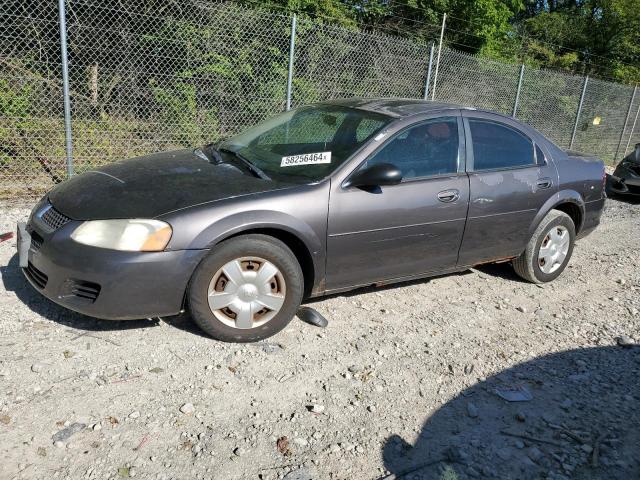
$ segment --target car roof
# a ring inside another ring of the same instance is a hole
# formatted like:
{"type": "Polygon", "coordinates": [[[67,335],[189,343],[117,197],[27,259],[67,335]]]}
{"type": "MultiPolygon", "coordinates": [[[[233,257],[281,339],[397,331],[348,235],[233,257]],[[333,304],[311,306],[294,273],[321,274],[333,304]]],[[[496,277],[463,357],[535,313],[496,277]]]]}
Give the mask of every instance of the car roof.
{"type": "Polygon", "coordinates": [[[444,103],[425,100],[406,98],[348,98],[321,102],[321,104],[328,105],[333,105],[346,107],[375,112],[396,118],[408,117],[414,115],[438,111],[466,109],[467,110],[475,110],[474,108],[450,103],[444,103]]]}
{"type": "Polygon", "coordinates": [[[446,112],[448,110],[465,110],[491,114],[501,118],[509,125],[517,124],[527,135],[538,141],[543,138],[548,147],[560,152],[564,151],[543,134],[533,127],[501,112],[450,103],[440,102],[411,98],[369,98],[356,97],[352,98],[339,99],[320,102],[315,105],[333,105],[348,108],[353,108],[377,113],[398,119],[426,113],[446,112]]]}

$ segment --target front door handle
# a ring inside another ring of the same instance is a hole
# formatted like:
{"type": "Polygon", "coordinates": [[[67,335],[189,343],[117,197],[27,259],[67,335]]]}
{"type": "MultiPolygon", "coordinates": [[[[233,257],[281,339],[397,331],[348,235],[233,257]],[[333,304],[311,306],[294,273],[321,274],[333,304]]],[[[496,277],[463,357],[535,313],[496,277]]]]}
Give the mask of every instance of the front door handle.
{"type": "Polygon", "coordinates": [[[537,181],[537,186],[541,189],[547,189],[551,187],[552,185],[552,180],[549,178],[542,178],[537,181]]]}
{"type": "Polygon", "coordinates": [[[451,190],[445,190],[438,193],[437,196],[439,201],[447,203],[453,202],[459,199],[460,194],[458,190],[454,189],[449,189],[451,190]]]}

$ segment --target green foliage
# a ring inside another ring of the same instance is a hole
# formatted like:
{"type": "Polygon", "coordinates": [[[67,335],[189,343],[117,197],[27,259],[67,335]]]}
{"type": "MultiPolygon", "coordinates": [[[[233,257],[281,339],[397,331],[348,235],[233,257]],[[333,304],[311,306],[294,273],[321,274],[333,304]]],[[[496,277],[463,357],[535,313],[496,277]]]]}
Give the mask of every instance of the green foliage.
{"type": "Polygon", "coordinates": [[[0,79],[0,167],[7,167],[14,159],[16,150],[15,139],[17,129],[27,130],[31,124],[29,116],[31,112],[31,106],[33,90],[30,85],[26,84],[18,87],[12,87],[7,80],[0,79]]]}
{"type": "Polygon", "coordinates": [[[444,470],[441,474],[440,476],[440,480],[459,480],[459,478],[457,474],[453,468],[449,465],[447,465],[444,470]]]}
{"type": "MultiPolygon", "coordinates": [[[[202,127],[207,124],[205,119],[200,119],[198,114],[195,85],[182,81],[176,81],[169,87],[160,87],[153,78],[150,82],[150,88],[160,109],[159,120],[165,125],[171,125],[170,137],[175,143],[183,145],[196,145],[203,142],[202,127]]],[[[208,111],[205,115],[213,120],[214,116],[208,111]]]]}
{"type": "Polygon", "coordinates": [[[257,6],[276,9],[282,11],[305,14],[318,19],[318,21],[332,23],[344,27],[356,28],[356,12],[350,3],[337,0],[240,0],[239,3],[254,7],[257,6]]]}
{"type": "Polygon", "coordinates": [[[521,57],[526,61],[531,60],[541,67],[557,68],[574,73],[609,77],[615,80],[631,83],[640,81],[640,72],[638,66],[640,59],[640,37],[638,33],[640,18],[640,9],[638,3],[631,0],[587,0],[580,2],[531,2],[525,15],[513,17],[512,22],[515,28],[519,27],[527,34],[523,37],[521,57]]]}
{"type": "Polygon", "coordinates": [[[28,117],[31,107],[32,89],[30,85],[23,85],[17,88],[11,88],[8,81],[0,79],[0,116],[4,117],[19,118],[23,119],[28,117]]]}
{"type": "Polygon", "coordinates": [[[554,68],[564,70],[579,71],[580,67],[579,55],[575,52],[568,52],[564,54],[557,53],[545,44],[535,42],[531,42],[528,46],[528,55],[525,62],[532,66],[541,67],[554,68]]]}
{"type": "Polygon", "coordinates": [[[563,70],[577,74],[589,74],[608,77],[627,83],[640,82],[640,7],[637,0],[588,0],[577,2],[546,2],[527,0],[402,0],[391,2],[376,0],[348,0],[347,4],[354,11],[358,21],[374,28],[395,29],[403,35],[416,39],[437,40],[443,14],[448,13],[445,41],[453,48],[485,57],[563,70]]]}
{"type": "MultiPolygon", "coordinates": [[[[637,0],[585,0],[572,2],[521,0],[244,0],[233,2],[163,2],[159,0],[95,4],[71,0],[68,4],[71,89],[73,112],[74,162],[79,172],[100,164],[157,150],[190,146],[229,136],[285,108],[291,12],[299,13],[293,86],[294,106],[331,97],[384,95],[419,96],[422,92],[428,54],[427,42],[438,41],[443,13],[448,13],[444,45],[476,56],[474,60],[460,59],[449,53],[440,69],[438,93],[455,102],[473,102],[510,113],[519,62],[527,66],[517,116],[537,127],[550,127],[546,133],[566,147],[580,95],[580,79],[542,72],[534,74],[534,69],[550,68],[577,75],[607,77],[630,84],[640,81],[640,10],[637,0]],[[493,59],[514,65],[498,65],[485,59],[493,59]]],[[[25,10],[36,12],[29,21],[11,23],[12,36],[26,41],[15,43],[0,64],[0,179],[8,185],[27,172],[38,180],[28,180],[46,189],[55,175],[64,175],[64,126],[62,116],[59,43],[57,11],[48,0],[24,0],[25,10]]],[[[602,83],[595,92],[588,91],[584,117],[603,116],[602,126],[589,125],[578,132],[577,143],[611,156],[623,125],[630,90],[602,83]]]]}

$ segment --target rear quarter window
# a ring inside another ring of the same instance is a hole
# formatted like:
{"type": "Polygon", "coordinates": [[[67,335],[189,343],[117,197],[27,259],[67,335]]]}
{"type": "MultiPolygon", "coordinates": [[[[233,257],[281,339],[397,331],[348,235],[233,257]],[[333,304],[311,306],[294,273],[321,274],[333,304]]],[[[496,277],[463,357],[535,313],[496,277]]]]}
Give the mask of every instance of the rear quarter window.
{"type": "Polygon", "coordinates": [[[530,165],[536,165],[533,142],[528,137],[516,130],[506,125],[491,121],[473,119],[469,119],[469,125],[471,133],[473,148],[474,170],[485,170],[504,169],[530,165]]]}

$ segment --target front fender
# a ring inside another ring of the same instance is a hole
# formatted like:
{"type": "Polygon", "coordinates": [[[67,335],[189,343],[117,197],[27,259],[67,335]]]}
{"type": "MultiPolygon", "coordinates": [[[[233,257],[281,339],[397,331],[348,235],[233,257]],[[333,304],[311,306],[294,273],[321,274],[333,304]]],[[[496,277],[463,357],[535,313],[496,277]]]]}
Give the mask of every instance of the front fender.
{"type": "Polygon", "coordinates": [[[329,190],[330,182],[322,182],[317,184],[303,185],[284,191],[267,192],[240,198],[231,198],[216,202],[195,206],[189,209],[173,213],[160,219],[167,221],[173,228],[174,234],[167,248],[169,250],[205,250],[213,248],[216,244],[228,238],[241,233],[263,229],[277,230],[297,239],[306,249],[314,270],[314,286],[321,284],[325,271],[326,236],[329,190]]]}
{"type": "Polygon", "coordinates": [[[581,214],[580,216],[581,220],[580,225],[576,225],[576,231],[578,232],[582,227],[585,215],[585,204],[581,195],[577,192],[573,190],[561,190],[556,193],[547,200],[539,210],[530,225],[529,230],[529,237],[532,235],[542,220],[549,212],[557,206],[564,203],[571,203],[576,205],[580,210],[581,214]]]}
{"type": "Polygon", "coordinates": [[[268,229],[281,231],[291,234],[303,243],[309,253],[313,266],[313,284],[310,290],[315,291],[322,286],[325,273],[325,267],[324,256],[325,246],[319,237],[310,225],[303,221],[286,213],[274,211],[256,210],[256,211],[236,213],[213,223],[203,230],[193,241],[190,248],[203,248],[207,249],[214,248],[216,244],[236,235],[259,229],[268,229]]]}
{"type": "Polygon", "coordinates": [[[297,218],[283,212],[261,210],[246,212],[240,212],[223,218],[213,223],[200,232],[193,240],[189,248],[196,249],[211,248],[216,244],[230,237],[246,231],[258,229],[275,229],[285,231],[301,239],[313,257],[322,251],[322,243],[319,237],[307,223],[297,218]]]}

